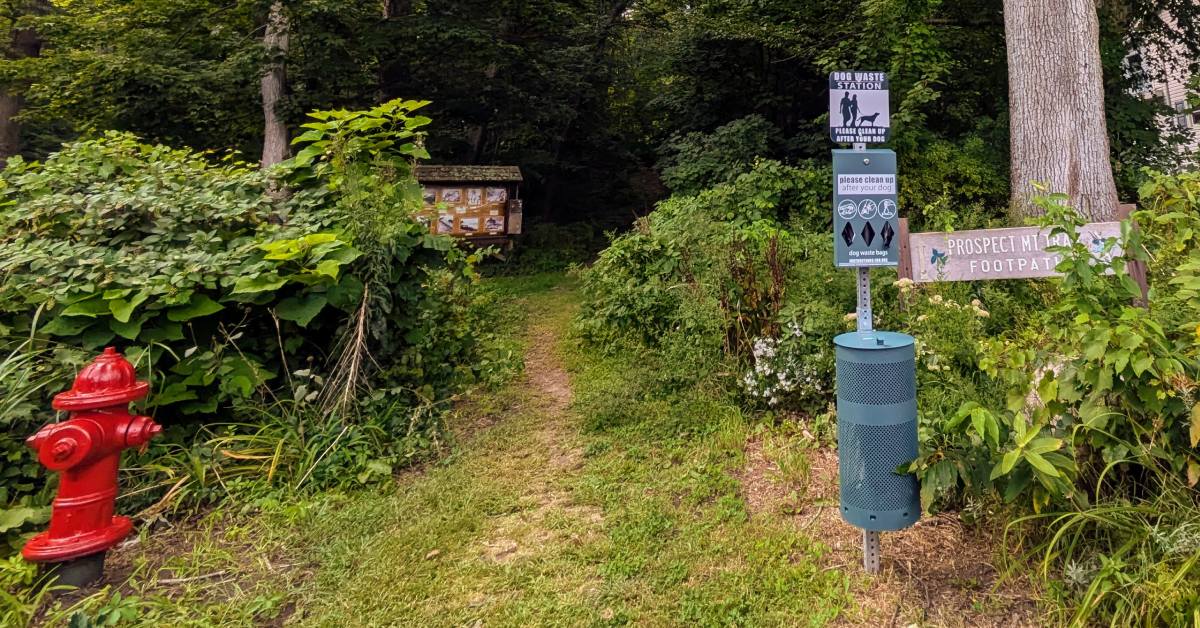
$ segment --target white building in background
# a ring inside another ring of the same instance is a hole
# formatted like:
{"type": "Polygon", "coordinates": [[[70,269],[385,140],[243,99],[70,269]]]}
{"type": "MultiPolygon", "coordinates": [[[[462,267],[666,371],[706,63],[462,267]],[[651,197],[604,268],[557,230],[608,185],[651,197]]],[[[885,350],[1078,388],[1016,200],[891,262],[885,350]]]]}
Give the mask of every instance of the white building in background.
{"type": "Polygon", "coordinates": [[[1173,116],[1164,119],[1162,123],[1170,129],[1182,131],[1190,135],[1191,139],[1186,151],[1189,156],[1194,155],[1200,148],[1200,107],[1195,107],[1189,104],[1189,87],[1182,77],[1172,77],[1162,81],[1152,81],[1147,96],[1155,98],[1160,100],[1173,110],[1173,116]]]}
{"type": "Polygon", "coordinates": [[[1200,151],[1200,106],[1189,105],[1189,84],[1194,78],[1188,74],[1189,59],[1183,47],[1174,43],[1165,50],[1152,51],[1143,51],[1143,59],[1150,57],[1166,66],[1166,78],[1152,80],[1144,87],[1143,95],[1147,98],[1155,98],[1167,105],[1173,112],[1171,116],[1160,119],[1160,123],[1167,131],[1178,130],[1191,138],[1188,144],[1181,148],[1182,156],[1196,166],[1200,151]]]}

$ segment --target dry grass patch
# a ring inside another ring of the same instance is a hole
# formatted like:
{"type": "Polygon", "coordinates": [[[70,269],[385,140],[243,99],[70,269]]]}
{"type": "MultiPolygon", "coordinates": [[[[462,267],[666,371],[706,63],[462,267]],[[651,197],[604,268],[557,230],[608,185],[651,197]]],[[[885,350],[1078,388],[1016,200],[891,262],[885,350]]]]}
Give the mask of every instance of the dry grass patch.
{"type": "Polygon", "coordinates": [[[783,520],[802,533],[825,544],[831,550],[823,559],[824,567],[860,575],[853,579],[852,591],[856,604],[837,624],[849,626],[985,626],[1006,627],[1039,625],[1034,598],[1029,595],[1030,584],[1022,578],[1000,581],[995,562],[999,540],[993,531],[964,527],[953,513],[924,518],[910,529],[883,535],[883,573],[869,578],[861,569],[861,531],[842,521],[838,508],[838,463],[836,451],[794,435],[769,431],[752,436],[746,447],[747,462],[739,477],[752,517],[783,520]],[[807,465],[797,461],[798,451],[807,459],[807,465]]]}

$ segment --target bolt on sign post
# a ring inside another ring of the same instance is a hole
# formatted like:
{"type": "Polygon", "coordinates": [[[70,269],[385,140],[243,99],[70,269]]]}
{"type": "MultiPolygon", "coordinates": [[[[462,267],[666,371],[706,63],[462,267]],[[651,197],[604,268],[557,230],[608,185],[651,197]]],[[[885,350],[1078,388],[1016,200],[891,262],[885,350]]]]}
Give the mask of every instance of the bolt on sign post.
{"type": "Polygon", "coordinates": [[[916,522],[920,514],[919,488],[916,476],[897,474],[896,469],[917,457],[915,351],[913,338],[904,334],[873,330],[869,268],[900,265],[901,230],[898,212],[897,154],[887,149],[866,149],[866,144],[886,142],[891,134],[887,76],[883,72],[841,71],[830,73],[830,138],[836,143],[852,143],[853,150],[833,150],[833,215],[834,261],[836,267],[857,269],[857,331],[835,337],[840,506],[843,520],[864,530],[864,569],[871,574],[880,571],[880,532],[903,529],[916,522]]]}

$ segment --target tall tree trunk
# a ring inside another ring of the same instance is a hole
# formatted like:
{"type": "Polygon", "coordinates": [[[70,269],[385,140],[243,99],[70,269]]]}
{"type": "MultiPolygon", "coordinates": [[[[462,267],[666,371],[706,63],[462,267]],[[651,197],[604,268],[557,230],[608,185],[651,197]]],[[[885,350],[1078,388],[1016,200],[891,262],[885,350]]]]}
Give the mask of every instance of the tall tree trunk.
{"type": "Polygon", "coordinates": [[[261,93],[264,118],[264,140],[261,166],[265,168],[283,161],[288,157],[289,139],[287,127],[277,109],[284,96],[286,87],[286,73],[285,60],[289,44],[289,24],[281,0],[276,0],[271,6],[264,36],[263,44],[270,58],[269,63],[261,78],[261,93]]]}
{"type": "MultiPolygon", "coordinates": [[[[483,147],[490,119],[490,112],[485,114],[478,124],[468,124],[466,131],[467,139],[471,146],[468,163],[473,164],[478,163],[483,152],[483,147]]],[[[498,71],[498,66],[497,62],[490,62],[484,70],[485,86],[490,86],[492,81],[496,78],[498,71]]]]}
{"type": "MultiPolygon", "coordinates": [[[[606,55],[610,41],[622,17],[633,3],[631,0],[615,0],[608,7],[606,19],[597,30],[592,49],[593,66],[606,55]]],[[[558,165],[563,146],[570,137],[579,116],[579,110],[585,95],[585,90],[575,90],[569,104],[571,112],[562,128],[555,136],[552,151],[552,165],[558,165]]],[[[547,177],[543,196],[542,219],[548,221],[553,218],[559,177],[553,174],[547,177]]],[[[599,77],[589,76],[589,82],[593,82],[599,77]]]]}
{"type": "MultiPolygon", "coordinates": [[[[15,119],[20,113],[24,103],[21,85],[17,84],[0,85],[0,170],[4,167],[10,157],[19,153],[22,147],[20,123],[15,119]]],[[[12,59],[39,56],[43,41],[33,29],[23,28],[14,28],[11,33],[11,41],[5,57],[12,59]]],[[[44,13],[49,7],[43,0],[30,3],[28,10],[35,13],[44,13]]]]}
{"type": "Polygon", "coordinates": [[[1041,213],[1029,200],[1036,192],[1033,183],[1047,184],[1049,192],[1067,193],[1073,206],[1093,220],[1111,220],[1117,212],[1118,199],[1110,161],[1105,112],[1097,11],[1094,0],[1004,0],[1010,100],[1012,206],[1018,218],[1041,213]]]}
{"type": "Polygon", "coordinates": [[[382,15],[384,19],[388,19],[405,16],[411,13],[412,9],[412,0],[382,0],[382,15]]]}

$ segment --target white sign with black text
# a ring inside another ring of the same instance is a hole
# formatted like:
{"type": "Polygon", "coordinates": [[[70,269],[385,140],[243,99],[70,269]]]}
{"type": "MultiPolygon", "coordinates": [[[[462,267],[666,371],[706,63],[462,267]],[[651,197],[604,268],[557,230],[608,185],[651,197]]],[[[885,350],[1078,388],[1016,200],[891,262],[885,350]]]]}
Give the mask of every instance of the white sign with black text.
{"type": "Polygon", "coordinates": [[[835,143],[885,143],[890,138],[890,116],[888,82],[885,73],[864,71],[837,71],[829,74],[830,104],[830,136],[835,143]]]}

